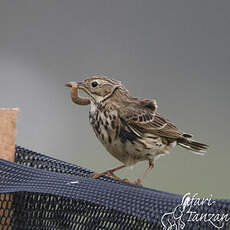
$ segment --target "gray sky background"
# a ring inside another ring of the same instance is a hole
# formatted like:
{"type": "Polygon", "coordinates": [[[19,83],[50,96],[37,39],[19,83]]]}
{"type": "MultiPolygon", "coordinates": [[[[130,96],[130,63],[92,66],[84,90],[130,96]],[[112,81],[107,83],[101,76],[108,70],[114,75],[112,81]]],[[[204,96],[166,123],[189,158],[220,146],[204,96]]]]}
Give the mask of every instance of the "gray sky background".
{"type": "MultiPolygon", "coordinates": [[[[203,196],[208,196],[213,193],[213,197],[230,198],[229,170],[230,156],[229,148],[230,84],[230,2],[211,0],[176,1],[99,0],[95,1],[83,0],[55,0],[43,1],[27,0],[15,1],[1,0],[0,8],[0,107],[20,107],[17,129],[17,144],[49,155],[70,162],[99,171],[119,165],[118,161],[108,154],[96,138],[88,122],[88,107],[80,107],[71,102],[68,89],[64,87],[65,82],[81,80],[90,75],[105,74],[122,81],[132,94],[138,97],[156,98],[159,106],[159,112],[176,123],[177,126],[185,131],[195,134],[195,139],[210,144],[210,149],[205,156],[198,156],[178,147],[169,154],[156,162],[156,166],[144,181],[145,186],[166,191],[180,193],[198,193],[203,196]]],[[[132,170],[124,170],[118,175],[134,179],[139,176],[148,162],[139,164],[132,170]]]]}

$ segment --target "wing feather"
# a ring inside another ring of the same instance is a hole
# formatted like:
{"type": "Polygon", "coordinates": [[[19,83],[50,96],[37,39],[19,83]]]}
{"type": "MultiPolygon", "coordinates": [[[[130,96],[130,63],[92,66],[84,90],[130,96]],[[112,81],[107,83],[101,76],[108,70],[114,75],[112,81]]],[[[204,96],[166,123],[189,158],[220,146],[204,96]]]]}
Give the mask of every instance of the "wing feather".
{"type": "Polygon", "coordinates": [[[158,113],[157,114],[157,109],[156,100],[142,99],[141,103],[131,103],[127,106],[119,111],[119,115],[122,119],[126,121],[126,123],[130,128],[132,130],[140,135],[140,133],[144,134],[145,133],[150,133],[164,137],[171,138],[175,139],[182,136],[183,132],[178,129],[172,122],[164,118],[158,113]]]}

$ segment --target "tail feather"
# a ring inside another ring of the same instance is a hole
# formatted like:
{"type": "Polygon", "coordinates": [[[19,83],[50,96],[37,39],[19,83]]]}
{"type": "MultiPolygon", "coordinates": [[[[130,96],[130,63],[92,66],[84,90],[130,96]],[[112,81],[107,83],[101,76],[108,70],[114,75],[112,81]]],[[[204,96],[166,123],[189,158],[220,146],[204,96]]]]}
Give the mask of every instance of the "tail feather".
{"type": "Polygon", "coordinates": [[[207,151],[208,147],[208,145],[201,143],[195,141],[190,139],[184,138],[179,138],[177,141],[178,145],[179,145],[185,148],[195,152],[198,153],[205,153],[207,151]]]}

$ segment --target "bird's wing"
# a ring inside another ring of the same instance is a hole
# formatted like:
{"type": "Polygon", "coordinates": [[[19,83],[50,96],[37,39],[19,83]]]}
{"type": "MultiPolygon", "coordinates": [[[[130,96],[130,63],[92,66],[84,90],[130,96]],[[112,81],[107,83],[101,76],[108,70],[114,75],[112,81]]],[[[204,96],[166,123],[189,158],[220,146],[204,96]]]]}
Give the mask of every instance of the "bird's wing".
{"type": "Polygon", "coordinates": [[[183,132],[178,129],[173,123],[168,120],[164,118],[158,113],[157,112],[157,105],[155,100],[143,99],[142,98],[140,102],[135,104],[131,103],[130,104],[119,111],[119,115],[123,122],[127,122],[126,123],[136,134],[143,135],[143,133],[150,133],[164,137],[175,139],[182,136],[183,132]]]}

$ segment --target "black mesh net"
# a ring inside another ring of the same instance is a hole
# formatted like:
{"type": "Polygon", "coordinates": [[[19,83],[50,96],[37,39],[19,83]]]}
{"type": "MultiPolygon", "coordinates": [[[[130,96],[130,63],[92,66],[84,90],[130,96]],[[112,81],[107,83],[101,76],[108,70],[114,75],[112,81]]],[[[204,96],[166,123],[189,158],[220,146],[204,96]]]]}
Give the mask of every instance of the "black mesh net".
{"type": "Polygon", "coordinates": [[[194,207],[193,211],[199,214],[204,213],[212,213],[213,215],[226,218],[218,219],[212,224],[207,218],[199,221],[188,221],[188,216],[180,206],[183,196],[131,185],[105,177],[96,180],[88,177],[91,171],[78,166],[54,159],[44,155],[17,146],[15,164],[4,160],[0,160],[0,230],[11,229],[27,229],[62,230],[66,229],[70,230],[75,229],[87,230],[96,229],[126,229],[130,230],[159,229],[196,229],[218,229],[217,226],[222,229],[229,229],[230,200],[216,200],[211,206],[206,203],[202,205],[194,207]]]}

